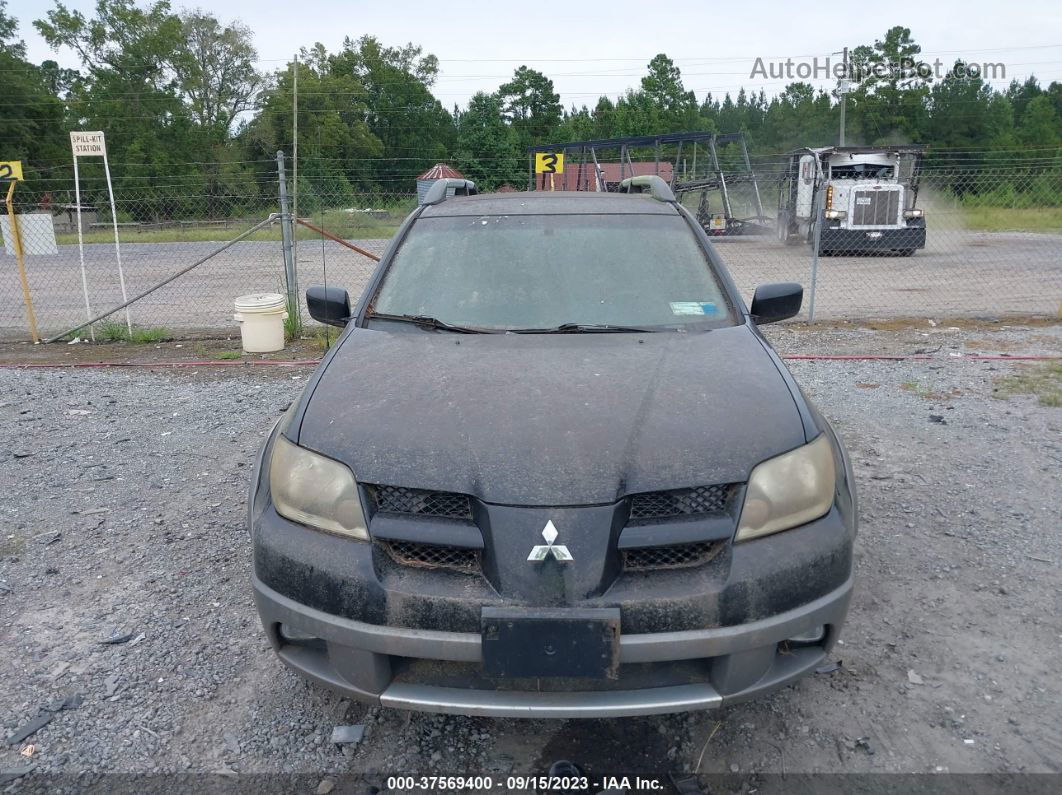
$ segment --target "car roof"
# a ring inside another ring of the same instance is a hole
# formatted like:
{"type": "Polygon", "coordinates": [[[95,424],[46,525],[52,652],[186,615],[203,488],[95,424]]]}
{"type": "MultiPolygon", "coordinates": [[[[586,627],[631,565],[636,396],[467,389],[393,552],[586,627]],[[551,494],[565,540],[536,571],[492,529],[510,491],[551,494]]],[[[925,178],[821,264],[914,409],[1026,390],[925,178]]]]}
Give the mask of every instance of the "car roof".
{"type": "Polygon", "coordinates": [[[455,196],[435,205],[426,206],[420,218],[489,215],[512,215],[633,214],[674,215],[678,212],[670,203],[653,199],[649,194],[631,194],[578,191],[538,191],[534,192],[512,192],[477,194],[470,196],[455,196]]]}

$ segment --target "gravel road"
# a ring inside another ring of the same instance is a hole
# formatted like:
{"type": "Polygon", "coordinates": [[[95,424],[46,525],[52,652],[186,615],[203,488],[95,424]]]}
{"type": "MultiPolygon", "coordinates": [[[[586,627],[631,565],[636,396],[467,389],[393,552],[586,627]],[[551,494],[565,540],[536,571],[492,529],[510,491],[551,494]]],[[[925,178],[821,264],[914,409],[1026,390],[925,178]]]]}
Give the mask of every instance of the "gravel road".
{"type": "MultiPolygon", "coordinates": [[[[1062,410],[1040,406],[1032,397],[995,398],[995,379],[1034,365],[956,360],[943,352],[935,360],[911,362],[804,361],[790,364],[799,382],[844,436],[855,463],[861,501],[857,593],[835,660],[841,665],[760,701],[709,713],[612,721],[522,721],[418,715],[362,706],[300,680],[277,663],[260,630],[249,592],[245,497],[252,456],[272,422],[305,383],[308,369],[270,368],[261,372],[113,370],[0,372],[0,669],[0,737],[6,737],[70,694],[81,695],[32,736],[0,747],[0,785],[17,792],[111,787],[113,773],[162,775],[216,773],[223,782],[259,782],[255,774],[299,774],[290,791],[327,792],[333,777],[363,772],[381,786],[387,773],[541,773],[557,758],[575,759],[595,773],[693,771],[715,775],[712,792],[791,792],[800,773],[1062,773],[1062,688],[1056,664],[1062,642],[1062,493],[1062,410]],[[331,744],[333,726],[358,723],[368,726],[359,745],[331,744]]],[[[1058,344],[1058,329],[1037,331],[1058,344]]]]}

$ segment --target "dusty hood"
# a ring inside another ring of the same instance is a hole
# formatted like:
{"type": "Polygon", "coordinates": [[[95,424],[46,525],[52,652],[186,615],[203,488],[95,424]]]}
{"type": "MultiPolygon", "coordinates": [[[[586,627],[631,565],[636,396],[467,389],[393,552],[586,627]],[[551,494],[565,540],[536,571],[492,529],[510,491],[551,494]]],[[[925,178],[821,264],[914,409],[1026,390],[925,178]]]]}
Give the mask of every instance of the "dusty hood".
{"type": "Polygon", "coordinates": [[[804,443],[803,428],[791,393],[753,332],[740,325],[701,333],[522,335],[466,335],[408,329],[397,332],[355,329],[335,354],[307,405],[297,443],[349,464],[360,482],[463,492],[493,503],[533,506],[607,504],[626,494],[714,483],[744,481],[756,462],[804,443]]]}

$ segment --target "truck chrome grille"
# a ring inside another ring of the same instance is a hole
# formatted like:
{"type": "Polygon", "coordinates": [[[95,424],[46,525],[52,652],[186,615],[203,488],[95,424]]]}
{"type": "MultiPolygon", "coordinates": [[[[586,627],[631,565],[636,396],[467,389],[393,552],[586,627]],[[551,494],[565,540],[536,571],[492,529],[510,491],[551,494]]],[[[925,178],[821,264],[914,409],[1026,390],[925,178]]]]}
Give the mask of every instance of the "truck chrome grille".
{"type": "Polygon", "coordinates": [[[862,189],[853,191],[853,207],[852,222],[853,226],[895,225],[899,224],[900,196],[900,191],[895,189],[884,189],[878,190],[862,189]]]}
{"type": "Polygon", "coordinates": [[[469,496],[463,494],[414,489],[396,486],[378,485],[368,487],[376,505],[376,510],[381,512],[445,518],[467,521],[473,520],[469,496]]]}
{"type": "Polygon", "coordinates": [[[725,513],[734,484],[717,484],[686,489],[635,494],[630,497],[630,521],[640,523],[677,517],[719,514],[725,513]]]}
{"type": "Polygon", "coordinates": [[[627,570],[640,571],[658,569],[683,568],[702,565],[708,563],[720,554],[726,545],[726,541],[711,541],[656,547],[629,549],[624,551],[624,565],[627,570]]]}

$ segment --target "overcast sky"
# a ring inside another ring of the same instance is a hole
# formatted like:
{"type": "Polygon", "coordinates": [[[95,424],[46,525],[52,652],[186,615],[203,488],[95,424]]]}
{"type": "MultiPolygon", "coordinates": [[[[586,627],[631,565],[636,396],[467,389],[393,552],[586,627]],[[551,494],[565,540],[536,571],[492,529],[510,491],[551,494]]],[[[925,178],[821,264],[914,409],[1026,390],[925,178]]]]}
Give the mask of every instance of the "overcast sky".
{"type": "MultiPolygon", "coordinates": [[[[1004,63],[1007,79],[995,81],[998,86],[1034,73],[1043,85],[1062,78],[1062,12],[1058,0],[965,0],[961,2],[889,2],[852,4],[807,0],[798,4],[778,2],[648,2],[641,0],[518,3],[436,0],[432,2],[309,0],[281,3],[257,0],[187,3],[174,0],[174,8],[202,6],[225,21],[238,18],[253,30],[263,69],[280,68],[298,48],[321,41],[330,51],[338,48],[345,36],[375,35],[386,44],[414,43],[441,58],[441,73],[434,92],[445,105],[462,104],[477,90],[492,91],[523,63],[551,76],[565,106],[592,104],[600,94],[615,96],[638,83],[651,56],[667,52],[681,68],[686,88],[694,90],[700,101],[709,90],[718,97],[742,88],[776,94],[788,82],[749,76],[759,57],[769,61],[824,59],[844,47],[871,43],[894,24],[910,27],[927,60],[1004,63]]],[[[52,58],[74,68],[78,62],[71,52],[52,53],[30,23],[55,4],[50,0],[9,0],[9,12],[17,18],[32,61],[52,58]]],[[[67,0],[66,5],[91,16],[94,0],[67,0]]]]}

